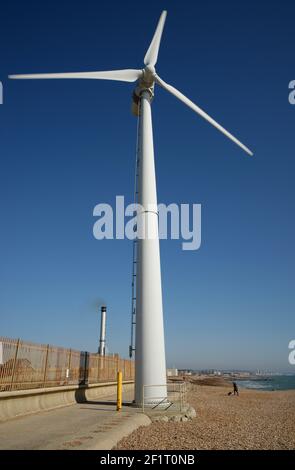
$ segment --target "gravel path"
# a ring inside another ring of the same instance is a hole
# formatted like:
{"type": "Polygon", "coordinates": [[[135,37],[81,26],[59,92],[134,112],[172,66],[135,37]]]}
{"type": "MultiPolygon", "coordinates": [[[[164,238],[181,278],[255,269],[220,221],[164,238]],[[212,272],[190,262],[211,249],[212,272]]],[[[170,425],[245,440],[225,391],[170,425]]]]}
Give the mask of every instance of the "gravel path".
{"type": "Polygon", "coordinates": [[[209,386],[193,386],[188,395],[189,403],[196,409],[197,417],[192,421],[183,423],[167,422],[156,422],[147,427],[140,428],[119,442],[116,449],[138,449],[163,450],[189,449],[193,450],[204,449],[295,449],[295,391],[258,392],[253,390],[240,390],[240,397],[227,395],[229,388],[209,386]]]}

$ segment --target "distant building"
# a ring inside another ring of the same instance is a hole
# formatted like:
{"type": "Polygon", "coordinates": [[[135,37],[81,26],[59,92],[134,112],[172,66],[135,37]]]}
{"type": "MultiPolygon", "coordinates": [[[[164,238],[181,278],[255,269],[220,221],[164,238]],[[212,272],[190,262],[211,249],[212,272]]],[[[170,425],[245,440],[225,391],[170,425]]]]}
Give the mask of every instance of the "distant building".
{"type": "Polygon", "coordinates": [[[192,375],[192,371],[191,370],[181,369],[182,370],[178,370],[178,375],[192,375]]]}
{"type": "Polygon", "coordinates": [[[212,369],[204,369],[206,370],[201,370],[201,375],[216,375],[216,371],[215,371],[212,369]]]}
{"type": "Polygon", "coordinates": [[[170,368],[172,369],[167,369],[167,376],[169,377],[174,376],[178,376],[178,369],[176,368],[170,368]]]}

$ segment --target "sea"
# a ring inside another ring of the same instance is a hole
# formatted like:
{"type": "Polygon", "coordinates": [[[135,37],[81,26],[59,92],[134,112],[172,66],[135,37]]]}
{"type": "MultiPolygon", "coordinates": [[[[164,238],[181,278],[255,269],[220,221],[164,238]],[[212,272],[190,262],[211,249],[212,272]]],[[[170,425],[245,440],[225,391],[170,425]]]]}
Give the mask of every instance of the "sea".
{"type": "Polygon", "coordinates": [[[246,379],[244,380],[235,380],[239,387],[242,388],[252,389],[266,391],[287,390],[291,390],[295,389],[295,375],[274,375],[272,376],[264,376],[246,379]]]}

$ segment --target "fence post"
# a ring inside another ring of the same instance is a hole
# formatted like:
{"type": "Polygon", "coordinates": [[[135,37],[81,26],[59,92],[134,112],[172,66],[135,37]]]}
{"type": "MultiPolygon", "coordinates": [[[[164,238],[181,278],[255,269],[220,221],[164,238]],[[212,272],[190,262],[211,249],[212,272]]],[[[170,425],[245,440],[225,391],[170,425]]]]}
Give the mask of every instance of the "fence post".
{"type": "Polygon", "coordinates": [[[49,344],[47,344],[46,354],[45,365],[44,373],[43,378],[43,388],[45,387],[46,379],[47,370],[48,362],[49,346],[49,344]]]}
{"type": "Polygon", "coordinates": [[[117,362],[117,374],[119,372],[120,368],[120,363],[119,354],[116,354],[117,362]]]}
{"type": "Polygon", "coordinates": [[[14,359],[12,373],[10,388],[11,391],[12,389],[12,388],[14,380],[15,374],[16,364],[18,353],[20,341],[20,339],[18,339],[17,342],[15,354],[14,359]]]}
{"type": "Polygon", "coordinates": [[[99,375],[100,361],[100,357],[101,356],[97,355],[97,383],[99,380],[99,375]]]}
{"type": "Polygon", "coordinates": [[[66,372],[67,383],[69,383],[70,375],[71,362],[72,354],[72,349],[69,349],[68,365],[68,372],[66,372]]]}
{"type": "Polygon", "coordinates": [[[87,385],[87,365],[88,353],[89,352],[85,351],[85,356],[84,371],[84,385],[87,385]]]}

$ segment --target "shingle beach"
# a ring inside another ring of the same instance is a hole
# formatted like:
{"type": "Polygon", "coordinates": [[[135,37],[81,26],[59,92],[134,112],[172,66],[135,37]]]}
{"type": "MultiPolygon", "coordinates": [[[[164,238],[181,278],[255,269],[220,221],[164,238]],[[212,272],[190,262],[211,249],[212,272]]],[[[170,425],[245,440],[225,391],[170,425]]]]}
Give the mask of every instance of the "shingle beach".
{"type": "Polygon", "coordinates": [[[208,449],[295,449],[295,390],[285,391],[260,391],[241,389],[240,396],[228,396],[229,387],[224,386],[192,385],[188,395],[188,401],[196,409],[197,417],[188,422],[154,422],[149,426],[140,428],[119,442],[116,449],[146,449],[164,450],[189,449],[193,450],[208,449]]]}

